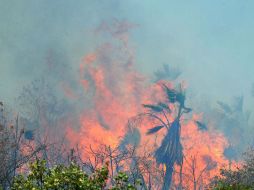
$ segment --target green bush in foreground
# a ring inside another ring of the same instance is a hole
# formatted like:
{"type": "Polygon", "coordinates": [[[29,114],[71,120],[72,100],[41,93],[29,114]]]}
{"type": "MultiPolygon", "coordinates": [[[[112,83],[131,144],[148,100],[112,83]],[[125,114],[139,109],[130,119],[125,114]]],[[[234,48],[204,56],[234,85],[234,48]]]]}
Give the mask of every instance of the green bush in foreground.
{"type": "Polygon", "coordinates": [[[253,190],[254,188],[254,147],[252,147],[245,153],[244,154],[243,161],[240,167],[238,167],[231,169],[221,169],[220,176],[216,176],[213,181],[212,183],[215,190],[253,190]]]}
{"type": "Polygon", "coordinates": [[[234,185],[227,184],[223,182],[219,182],[218,185],[213,189],[216,190],[252,190],[254,189],[250,187],[245,185],[239,184],[232,184],[234,185]]]}
{"type": "Polygon", "coordinates": [[[106,190],[104,189],[113,190],[137,190],[133,185],[128,183],[129,179],[125,173],[119,173],[115,178],[115,185],[107,189],[107,184],[108,176],[109,172],[107,167],[103,167],[95,172],[90,176],[83,172],[80,167],[73,163],[68,166],[61,165],[51,168],[47,168],[44,160],[38,160],[30,165],[30,171],[28,175],[20,175],[15,178],[11,189],[14,190],[106,190]]]}

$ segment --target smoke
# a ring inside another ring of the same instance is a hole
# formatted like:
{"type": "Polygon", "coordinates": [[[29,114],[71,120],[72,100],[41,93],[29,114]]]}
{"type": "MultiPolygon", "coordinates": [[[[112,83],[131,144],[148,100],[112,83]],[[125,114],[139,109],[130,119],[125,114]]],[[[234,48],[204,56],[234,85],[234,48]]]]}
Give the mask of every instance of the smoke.
{"type": "MultiPolygon", "coordinates": [[[[93,0],[63,1],[47,1],[5,2],[0,2],[0,20],[1,24],[0,37],[0,100],[6,102],[15,108],[20,102],[19,96],[28,92],[27,87],[32,86],[33,92],[38,92],[29,96],[24,96],[40,102],[40,95],[51,96],[51,102],[44,100],[40,104],[46,105],[45,112],[57,110],[57,115],[44,115],[41,124],[49,127],[49,123],[44,122],[44,118],[50,118],[50,121],[55,122],[61,132],[67,130],[69,140],[74,138],[73,144],[78,143],[85,145],[87,141],[98,142],[102,136],[105,141],[115,145],[122,138],[123,145],[130,143],[138,144],[142,143],[142,136],[148,128],[144,127],[139,130],[126,127],[129,119],[142,111],[141,103],[149,103],[156,99],[161,97],[161,91],[151,83],[166,79],[180,81],[184,80],[187,87],[187,102],[197,114],[189,117],[194,120],[186,125],[184,145],[192,148],[191,141],[206,154],[200,156],[204,166],[206,162],[226,162],[222,154],[233,159],[232,152],[242,152],[245,147],[252,142],[251,131],[253,119],[249,111],[253,104],[253,61],[254,40],[253,35],[254,26],[252,20],[253,14],[252,7],[254,2],[224,1],[215,1],[211,3],[203,1],[185,3],[165,1],[138,2],[133,0],[125,1],[112,0],[108,1],[93,0]],[[236,96],[243,96],[241,103],[237,108],[231,103],[236,96]],[[43,91],[43,85],[34,83],[37,79],[44,81],[49,86],[49,90],[43,91]],[[238,140],[244,139],[244,142],[237,142],[237,136],[241,131],[245,131],[238,140]],[[230,142],[230,151],[222,152],[230,142]],[[209,143],[208,148],[201,147],[204,143],[209,143]],[[197,124],[203,130],[198,131],[197,124]],[[129,130],[129,136],[124,133],[129,130]],[[211,158],[211,152],[216,156],[211,158]],[[195,133],[197,138],[191,137],[195,133]],[[100,137],[94,137],[94,133],[100,137]]],[[[27,103],[21,107],[17,107],[17,111],[24,111],[23,107],[31,104],[27,103]]]]}
{"type": "Polygon", "coordinates": [[[250,21],[252,2],[245,3],[236,1],[231,2],[217,1],[211,4],[207,2],[200,1],[185,4],[165,1],[160,2],[154,1],[147,3],[133,1],[121,2],[112,0],[106,2],[89,0],[72,2],[66,1],[57,2],[47,1],[28,1],[24,3],[10,1],[1,3],[1,17],[2,29],[0,34],[1,44],[1,81],[0,86],[3,98],[9,97],[13,99],[20,90],[22,85],[26,84],[36,76],[45,74],[45,60],[50,50],[57,51],[65,55],[69,66],[76,70],[79,62],[84,53],[95,47],[98,42],[108,37],[99,38],[93,35],[93,31],[101,22],[115,19],[126,19],[139,25],[133,32],[132,38],[137,48],[137,67],[145,73],[151,74],[162,64],[172,64],[183,68],[183,77],[189,84],[193,91],[212,96],[215,101],[221,97],[228,99],[232,96],[238,96],[242,93],[247,95],[251,87],[253,66],[252,62],[253,36],[253,25],[250,21]],[[16,80],[20,81],[17,86],[16,80]]]}

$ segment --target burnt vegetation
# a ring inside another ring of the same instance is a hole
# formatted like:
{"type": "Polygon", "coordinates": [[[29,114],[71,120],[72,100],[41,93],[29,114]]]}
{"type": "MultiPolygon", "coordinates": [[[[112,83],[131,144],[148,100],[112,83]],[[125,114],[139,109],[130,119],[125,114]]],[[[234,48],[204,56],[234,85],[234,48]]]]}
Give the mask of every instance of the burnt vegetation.
{"type": "MultiPolygon", "coordinates": [[[[195,155],[185,155],[181,137],[182,125],[193,110],[186,105],[186,96],[185,89],[180,85],[172,87],[166,83],[159,83],[163,94],[163,99],[150,103],[142,104],[143,112],[134,117],[129,119],[124,136],[120,138],[118,146],[112,146],[101,144],[95,148],[88,142],[84,148],[78,145],[73,147],[69,145],[61,128],[61,122],[64,121],[66,115],[73,111],[72,107],[62,99],[58,99],[54,91],[45,80],[40,79],[25,87],[18,99],[18,106],[22,111],[19,115],[9,110],[4,103],[0,101],[0,187],[4,190],[13,189],[25,189],[29,190],[38,189],[109,189],[113,190],[130,189],[150,190],[155,189],[169,190],[200,189],[254,189],[253,179],[254,163],[253,149],[249,149],[245,154],[243,165],[238,167],[234,166],[235,161],[243,161],[242,154],[251,144],[253,140],[251,125],[251,112],[244,109],[244,96],[235,98],[231,105],[221,101],[217,101],[217,110],[213,112],[214,119],[223,133],[227,137],[229,144],[224,151],[224,155],[230,163],[225,168],[221,168],[221,174],[213,178],[210,184],[204,184],[204,178],[209,177],[211,171],[219,165],[208,155],[202,155],[204,165],[198,169],[199,161],[195,155]],[[155,141],[152,148],[150,144],[141,143],[142,135],[154,137],[155,141]],[[138,127],[144,124],[144,121],[152,123],[154,127],[148,128],[144,135],[138,127]],[[159,133],[162,137],[161,141],[156,141],[159,133]],[[187,168],[184,173],[183,167],[187,168]],[[189,181],[188,185],[183,182],[189,181]],[[191,158],[186,160],[186,156],[191,158]]],[[[175,80],[182,73],[177,69],[173,69],[165,64],[163,68],[155,73],[156,81],[168,79],[175,80]]],[[[197,119],[194,122],[200,132],[209,131],[209,122],[197,119]]],[[[108,126],[104,130],[110,130],[108,126]]],[[[103,123],[102,118],[99,123],[103,123]]]]}
{"type": "Polygon", "coordinates": [[[174,167],[175,164],[182,166],[183,158],[183,147],[180,141],[181,126],[180,121],[182,114],[189,113],[192,109],[185,107],[185,95],[183,89],[180,87],[177,91],[176,89],[172,89],[165,85],[163,85],[163,89],[165,94],[166,94],[166,98],[164,102],[160,102],[154,105],[150,104],[143,104],[144,108],[148,111],[144,113],[144,115],[153,119],[157,120],[160,125],[152,128],[148,130],[147,135],[151,135],[156,133],[162,129],[166,130],[166,133],[162,141],[160,146],[155,150],[154,156],[156,160],[157,164],[161,164],[166,167],[164,177],[163,185],[162,189],[165,190],[169,189],[171,184],[174,167]],[[171,123],[170,121],[169,115],[173,114],[173,110],[170,109],[169,104],[172,104],[176,106],[175,111],[175,117],[171,123]]]}

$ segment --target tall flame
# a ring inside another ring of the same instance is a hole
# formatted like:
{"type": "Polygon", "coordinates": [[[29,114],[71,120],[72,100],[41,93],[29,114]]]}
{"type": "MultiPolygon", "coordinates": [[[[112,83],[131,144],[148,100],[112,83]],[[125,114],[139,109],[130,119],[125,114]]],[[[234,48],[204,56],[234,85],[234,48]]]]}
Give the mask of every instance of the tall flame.
{"type": "MultiPolygon", "coordinates": [[[[76,131],[70,127],[67,130],[67,135],[70,142],[74,147],[77,143],[80,147],[92,145],[96,149],[101,143],[115,147],[119,144],[120,140],[128,130],[127,125],[129,119],[134,117],[143,112],[142,104],[147,102],[151,103],[163,98],[163,92],[158,84],[151,84],[149,79],[135,71],[133,51],[129,50],[128,38],[126,36],[126,30],[121,30],[118,28],[117,32],[111,32],[113,39],[118,39],[118,43],[105,43],[98,48],[93,52],[86,55],[80,65],[80,85],[89,100],[79,117],[80,129],[76,131]]],[[[194,121],[196,116],[187,122],[183,122],[181,138],[184,148],[184,162],[182,170],[184,175],[182,180],[186,184],[193,184],[194,178],[200,186],[208,183],[210,178],[217,174],[220,167],[227,165],[227,161],[223,155],[223,151],[227,145],[227,142],[223,135],[217,131],[200,131],[197,127],[194,121]],[[195,170],[195,175],[192,171],[195,170]]],[[[152,150],[154,150],[155,137],[145,135],[147,129],[153,127],[153,123],[145,122],[147,125],[140,125],[139,128],[141,135],[141,144],[145,142],[149,141],[152,150]]],[[[159,142],[163,138],[164,134],[161,131],[156,138],[159,142]]],[[[179,182],[179,177],[176,171],[174,178],[176,183],[179,182]]],[[[71,98],[73,95],[66,90],[71,98]]],[[[124,25],[119,25],[120,28],[124,25]]]]}

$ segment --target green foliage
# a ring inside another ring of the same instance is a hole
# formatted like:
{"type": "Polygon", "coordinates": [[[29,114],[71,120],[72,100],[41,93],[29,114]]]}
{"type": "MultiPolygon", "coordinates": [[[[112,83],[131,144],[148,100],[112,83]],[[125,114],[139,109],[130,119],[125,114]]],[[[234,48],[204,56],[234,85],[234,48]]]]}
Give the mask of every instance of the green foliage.
{"type": "Polygon", "coordinates": [[[249,186],[248,186],[241,184],[228,184],[222,181],[220,181],[216,186],[214,189],[215,190],[250,190],[254,189],[252,188],[249,186]]]}
{"type": "MultiPolygon", "coordinates": [[[[131,184],[127,181],[129,181],[129,178],[127,174],[122,172],[118,172],[120,173],[115,177],[115,181],[116,185],[112,187],[112,189],[110,190],[136,190],[136,187],[131,184]]],[[[141,185],[141,181],[138,180],[136,183],[137,185],[141,185]]]]}
{"type": "Polygon", "coordinates": [[[115,190],[135,190],[136,188],[128,182],[129,180],[128,176],[124,173],[120,172],[118,176],[115,177],[115,185],[111,188],[106,188],[107,184],[109,171],[107,167],[102,167],[101,169],[97,170],[90,176],[85,173],[81,170],[79,166],[73,163],[68,166],[58,165],[52,168],[46,168],[46,161],[42,160],[43,161],[38,160],[31,164],[30,165],[30,171],[27,176],[23,175],[17,176],[14,181],[11,189],[14,190],[100,190],[104,189],[115,190]]]}
{"type": "Polygon", "coordinates": [[[212,187],[216,190],[249,190],[254,189],[254,150],[252,149],[251,149],[245,153],[245,158],[243,163],[240,167],[233,170],[231,169],[221,169],[220,176],[216,176],[213,181],[212,183],[212,187]]]}
{"type": "Polygon", "coordinates": [[[217,176],[212,183],[213,184],[212,186],[214,190],[250,190],[254,189],[254,184],[252,183],[253,179],[253,175],[251,171],[245,172],[247,171],[243,171],[243,169],[239,169],[235,171],[227,170],[221,170],[221,176],[219,177],[217,176]]]}

